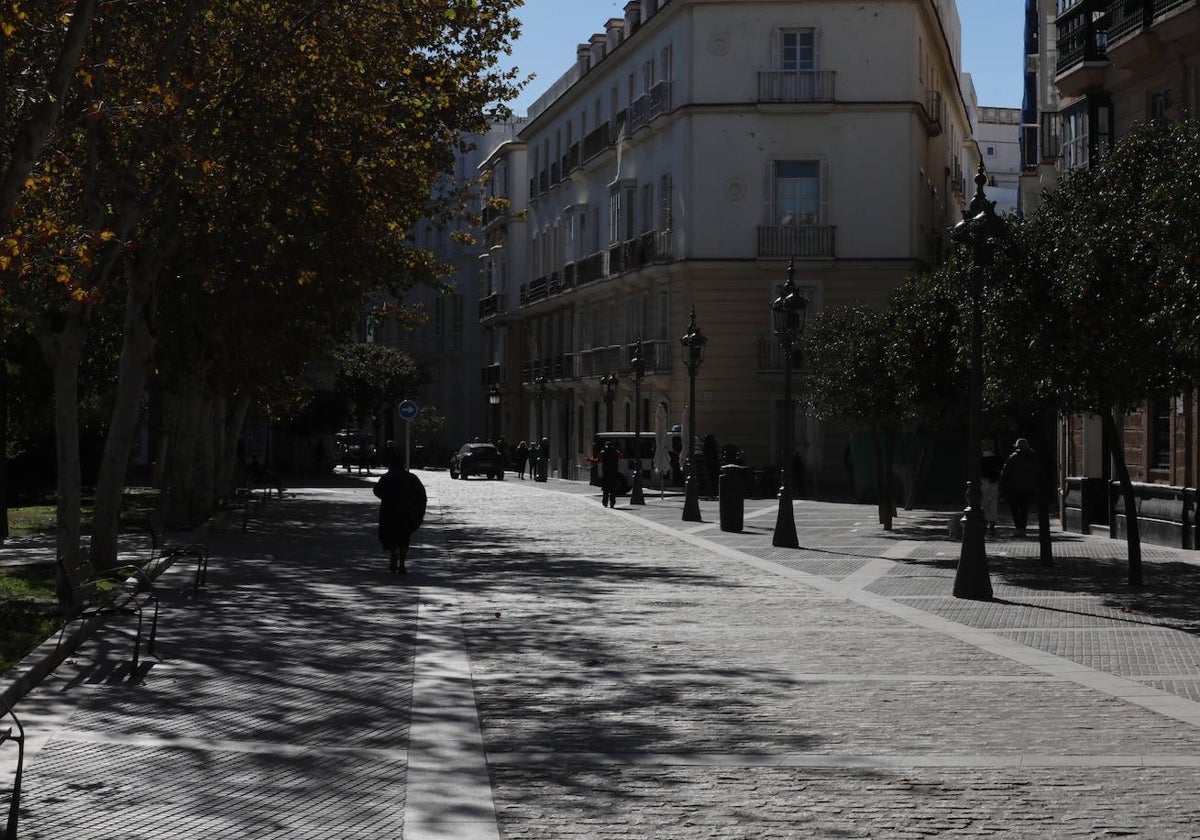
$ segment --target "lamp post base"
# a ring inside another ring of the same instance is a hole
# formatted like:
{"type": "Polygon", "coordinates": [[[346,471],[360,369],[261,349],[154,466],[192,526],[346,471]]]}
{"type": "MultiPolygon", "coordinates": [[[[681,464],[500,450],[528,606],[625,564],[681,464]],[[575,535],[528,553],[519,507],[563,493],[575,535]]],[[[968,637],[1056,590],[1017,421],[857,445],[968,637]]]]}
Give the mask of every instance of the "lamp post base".
{"type": "Polygon", "coordinates": [[[963,540],[953,588],[953,597],[977,600],[993,600],[993,594],[985,546],[986,526],[982,509],[973,505],[965,510],[962,522],[963,526],[963,540]]]}
{"type": "Polygon", "coordinates": [[[772,545],[776,547],[797,548],[799,547],[794,517],[794,511],[791,493],[787,487],[781,487],[779,493],[779,504],[772,545]]]}
{"type": "Polygon", "coordinates": [[[698,522],[702,521],[698,501],[698,492],[697,483],[694,475],[689,474],[685,484],[685,498],[682,516],[682,521],[698,522]]]}

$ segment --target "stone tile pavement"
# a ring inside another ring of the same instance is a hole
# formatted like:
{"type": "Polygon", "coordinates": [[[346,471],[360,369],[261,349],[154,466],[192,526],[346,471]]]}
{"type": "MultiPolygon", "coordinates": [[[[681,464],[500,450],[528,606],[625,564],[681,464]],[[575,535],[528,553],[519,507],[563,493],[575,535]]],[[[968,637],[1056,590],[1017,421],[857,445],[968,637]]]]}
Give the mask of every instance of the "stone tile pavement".
{"type": "Polygon", "coordinates": [[[892,533],[879,529],[873,507],[798,500],[799,551],[771,547],[775,501],[748,501],[743,533],[720,532],[715,502],[701,501],[704,523],[681,522],[681,498],[647,491],[645,507],[602,508],[594,488],[568,482],[452,481],[443,473],[419,473],[430,491],[430,510],[405,579],[391,576],[373,538],[374,499],[366,481],[299,489],[265,507],[246,532],[215,530],[208,589],[193,597],[187,568],[169,571],[157,657],[128,680],[128,628],[114,621],[19,704],[32,740],[20,836],[27,838],[619,838],[1200,837],[1200,569],[1194,553],[1145,546],[1147,586],[1134,593],[1123,585],[1123,543],[1057,533],[1053,569],[1037,566],[1037,544],[1002,534],[988,545],[997,600],[977,603],[950,596],[958,547],[944,538],[945,513],[902,512],[892,533]]]}

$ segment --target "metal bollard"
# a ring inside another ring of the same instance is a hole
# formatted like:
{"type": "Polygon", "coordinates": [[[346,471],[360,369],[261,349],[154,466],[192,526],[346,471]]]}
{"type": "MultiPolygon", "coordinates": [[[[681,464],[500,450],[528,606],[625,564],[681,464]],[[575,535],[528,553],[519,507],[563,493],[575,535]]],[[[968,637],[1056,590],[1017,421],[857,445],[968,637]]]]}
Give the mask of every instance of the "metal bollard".
{"type": "Polygon", "coordinates": [[[744,523],[744,501],[746,490],[747,473],[746,468],[735,464],[722,465],[718,481],[720,530],[730,532],[742,532],[744,523]]]}

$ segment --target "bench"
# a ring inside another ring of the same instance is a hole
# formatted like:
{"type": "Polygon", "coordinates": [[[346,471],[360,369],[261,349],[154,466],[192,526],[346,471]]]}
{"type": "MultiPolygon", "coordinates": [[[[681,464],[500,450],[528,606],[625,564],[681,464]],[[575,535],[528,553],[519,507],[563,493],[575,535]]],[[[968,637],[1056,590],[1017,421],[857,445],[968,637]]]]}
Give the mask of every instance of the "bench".
{"type": "Polygon", "coordinates": [[[126,565],[105,571],[96,571],[85,548],[58,557],[56,561],[63,580],[69,588],[66,601],[67,615],[56,645],[61,646],[66,629],[73,620],[104,619],[114,616],[136,616],[137,630],[134,643],[131,678],[135,676],[138,669],[145,610],[153,608],[150,632],[146,647],[148,653],[154,653],[159,607],[159,596],[149,575],[138,565],[126,565]]]}
{"type": "Polygon", "coordinates": [[[167,545],[161,524],[153,518],[149,522],[148,533],[150,544],[150,557],[145,566],[153,574],[165,563],[181,557],[190,557],[196,560],[193,585],[193,594],[197,594],[200,588],[206,585],[208,566],[208,549],[203,543],[192,543],[177,545],[167,545]]]}
{"type": "Polygon", "coordinates": [[[11,717],[12,725],[5,726],[0,722],[0,746],[9,742],[16,744],[18,750],[17,763],[13,783],[5,831],[3,835],[5,840],[15,840],[17,834],[25,745],[25,735],[22,723],[16,715],[14,710],[5,702],[0,694],[0,720],[11,717]]]}

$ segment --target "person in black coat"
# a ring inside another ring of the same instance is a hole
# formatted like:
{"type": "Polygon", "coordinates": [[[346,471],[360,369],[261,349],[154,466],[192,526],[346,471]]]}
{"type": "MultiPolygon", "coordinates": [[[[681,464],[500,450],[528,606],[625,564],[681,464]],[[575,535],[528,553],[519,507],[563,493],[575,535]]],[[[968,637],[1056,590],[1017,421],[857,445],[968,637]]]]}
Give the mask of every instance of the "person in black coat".
{"type": "Polygon", "coordinates": [[[389,469],[374,486],[373,492],[381,500],[379,513],[378,536],[383,548],[390,554],[390,568],[393,573],[407,571],[406,560],[411,536],[423,522],[427,503],[427,495],[423,484],[415,474],[405,469],[401,459],[396,458],[389,465],[389,469]]]}
{"type": "Polygon", "coordinates": [[[999,482],[1001,491],[1009,503],[1015,528],[1019,536],[1023,535],[1027,527],[1030,504],[1035,500],[1040,480],[1040,468],[1033,449],[1026,438],[1020,438],[1015,442],[1013,450],[1003,466],[999,482]]]}

